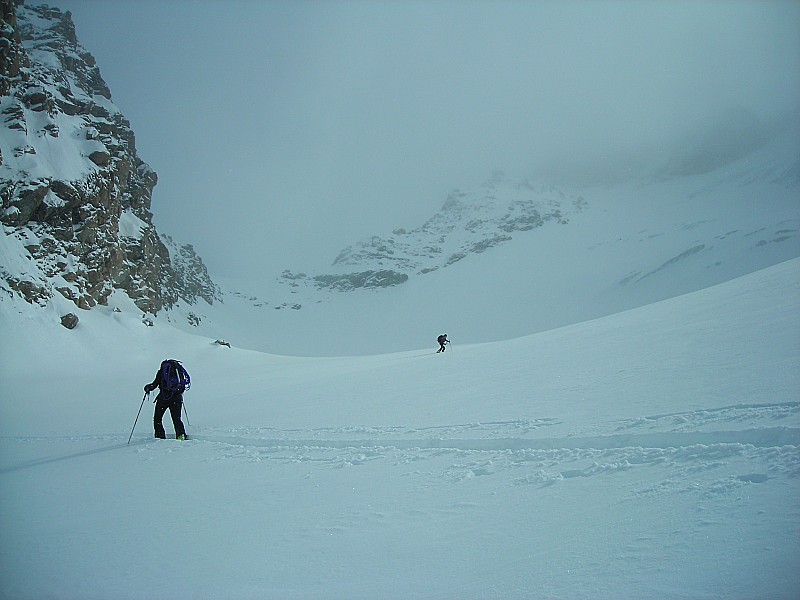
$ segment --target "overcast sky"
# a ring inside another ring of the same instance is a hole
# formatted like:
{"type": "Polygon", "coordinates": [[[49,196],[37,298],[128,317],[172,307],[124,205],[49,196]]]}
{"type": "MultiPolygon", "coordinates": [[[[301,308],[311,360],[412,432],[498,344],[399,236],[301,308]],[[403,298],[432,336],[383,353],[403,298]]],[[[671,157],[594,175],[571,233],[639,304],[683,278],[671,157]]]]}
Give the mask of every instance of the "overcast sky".
{"type": "Polygon", "coordinates": [[[451,188],[477,186],[499,168],[516,177],[534,177],[552,163],[592,161],[613,152],[671,140],[731,108],[744,107],[765,119],[798,105],[800,94],[800,2],[701,0],[584,1],[420,0],[394,1],[124,0],[49,0],[50,4],[72,12],[80,42],[96,59],[115,102],[132,123],[140,156],[159,174],[152,207],[159,229],[197,248],[214,275],[272,277],[284,269],[315,269],[331,263],[339,249],[366,236],[419,225],[440,207],[451,188]]]}

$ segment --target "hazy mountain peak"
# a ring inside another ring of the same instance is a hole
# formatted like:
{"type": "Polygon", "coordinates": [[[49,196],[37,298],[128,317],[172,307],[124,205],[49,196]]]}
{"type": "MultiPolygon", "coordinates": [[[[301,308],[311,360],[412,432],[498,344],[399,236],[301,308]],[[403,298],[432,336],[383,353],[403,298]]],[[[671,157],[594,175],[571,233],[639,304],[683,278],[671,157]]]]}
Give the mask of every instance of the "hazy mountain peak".
{"type": "Polygon", "coordinates": [[[469,193],[455,188],[448,196],[440,210],[419,227],[412,229],[397,229],[387,236],[372,236],[343,249],[333,261],[334,272],[310,277],[286,271],[279,280],[297,287],[299,282],[319,288],[345,291],[360,287],[387,287],[401,284],[414,277],[422,276],[447,267],[498,245],[511,241],[515,235],[551,224],[567,224],[571,215],[585,210],[589,204],[580,196],[567,193],[552,185],[534,185],[527,181],[513,182],[497,170],[490,180],[469,193]]]}

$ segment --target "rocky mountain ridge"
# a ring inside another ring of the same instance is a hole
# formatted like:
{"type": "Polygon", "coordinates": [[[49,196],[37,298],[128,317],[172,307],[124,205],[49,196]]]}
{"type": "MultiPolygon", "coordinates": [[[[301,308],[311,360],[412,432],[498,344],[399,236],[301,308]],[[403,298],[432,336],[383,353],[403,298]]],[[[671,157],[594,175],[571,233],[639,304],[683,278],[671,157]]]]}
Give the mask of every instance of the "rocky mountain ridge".
{"type": "Polygon", "coordinates": [[[556,186],[509,180],[502,172],[496,170],[491,179],[478,188],[469,192],[456,189],[450,193],[440,210],[419,227],[410,230],[396,229],[387,237],[373,236],[343,249],[332,263],[330,273],[311,276],[286,270],[281,276],[281,282],[294,287],[302,285],[338,291],[348,291],[359,288],[383,288],[403,284],[411,277],[422,276],[451,266],[472,255],[480,254],[494,247],[511,241],[515,236],[551,224],[565,226],[573,215],[586,210],[590,204],[580,195],[567,193],[556,186]]]}
{"type": "Polygon", "coordinates": [[[191,245],[183,246],[159,234],[152,222],[151,202],[158,175],[138,156],[130,123],[115,104],[92,55],[79,44],[70,13],[45,6],[29,6],[20,1],[0,0],[3,20],[0,37],[0,191],[5,260],[0,265],[0,286],[5,293],[20,295],[30,302],[45,305],[57,292],[83,310],[106,303],[114,290],[123,290],[143,312],[154,314],[183,300],[191,304],[201,298],[210,304],[222,297],[191,245]]]}

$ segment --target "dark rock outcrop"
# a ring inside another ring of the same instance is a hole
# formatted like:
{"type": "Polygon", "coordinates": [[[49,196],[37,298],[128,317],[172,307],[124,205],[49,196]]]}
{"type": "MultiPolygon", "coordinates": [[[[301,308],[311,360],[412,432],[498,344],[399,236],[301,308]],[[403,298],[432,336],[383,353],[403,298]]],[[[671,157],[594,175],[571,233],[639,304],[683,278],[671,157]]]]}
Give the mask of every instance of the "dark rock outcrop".
{"type": "Polygon", "coordinates": [[[8,264],[0,264],[0,286],[40,305],[57,292],[84,309],[106,302],[114,290],[123,290],[143,312],[153,314],[182,300],[193,303],[200,297],[210,303],[222,297],[192,247],[171,243],[172,253],[152,223],[151,202],[157,175],[137,155],[134,134],[128,121],[112,102],[110,90],[101,76],[95,60],[78,42],[70,13],[45,6],[26,6],[21,1],[0,0],[3,19],[0,29],[0,127],[8,130],[0,138],[0,198],[2,202],[0,221],[9,246],[31,261],[23,273],[8,264]]]}
{"type": "Polygon", "coordinates": [[[63,326],[68,329],[73,329],[79,324],[79,320],[78,316],[73,313],[67,313],[61,317],[60,321],[63,326]]]}

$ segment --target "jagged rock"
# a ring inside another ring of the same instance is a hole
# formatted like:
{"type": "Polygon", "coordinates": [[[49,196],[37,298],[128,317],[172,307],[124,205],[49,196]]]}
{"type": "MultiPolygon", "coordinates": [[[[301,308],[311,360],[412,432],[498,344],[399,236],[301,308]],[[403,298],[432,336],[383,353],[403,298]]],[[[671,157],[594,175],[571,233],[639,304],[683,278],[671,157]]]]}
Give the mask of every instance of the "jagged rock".
{"type": "Polygon", "coordinates": [[[9,289],[16,293],[30,303],[45,306],[52,294],[46,283],[39,280],[20,280],[19,278],[9,275],[3,271],[2,276],[8,288],[1,286],[5,289],[9,289]]]}
{"type": "Polygon", "coordinates": [[[41,303],[57,291],[83,309],[106,303],[114,289],[122,290],[144,311],[153,315],[181,300],[188,302],[221,300],[221,294],[191,246],[166,245],[152,223],[151,198],[158,177],[139,157],[130,123],[117,108],[93,58],[78,42],[70,13],[45,6],[28,6],[19,0],[0,0],[3,19],[0,23],[0,129],[5,128],[0,166],[0,218],[5,234],[15,239],[22,255],[30,259],[32,268],[24,273],[2,272],[8,288],[31,302],[41,303]],[[61,137],[70,140],[68,148],[76,154],[67,173],[46,161],[61,137]],[[33,110],[38,113],[35,119],[27,119],[33,110]]]}
{"type": "Polygon", "coordinates": [[[73,313],[67,313],[61,317],[61,324],[66,328],[71,330],[75,328],[78,324],[79,320],[78,316],[73,313]]]}
{"type": "Polygon", "coordinates": [[[17,23],[15,2],[11,0],[0,0],[0,12],[3,16],[0,20],[0,96],[5,96],[9,94],[10,88],[26,76],[21,70],[29,66],[28,58],[22,47],[19,29],[17,23]]]}
{"type": "Polygon", "coordinates": [[[31,86],[22,93],[21,99],[25,106],[31,110],[39,112],[45,112],[52,113],[54,108],[54,102],[52,96],[49,95],[45,89],[37,86],[31,86]]]}
{"type": "Polygon", "coordinates": [[[198,299],[203,299],[209,304],[222,300],[222,293],[218,286],[212,281],[202,260],[196,253],[192,245],[188,244],[181,245],[176,243],[171,237],[164,235],[161,239],[167,248],[173,269],[174,285],[179,292],[180,297],[193,305],[198,299]]]}
{"type": "Polygon", "coordinates": [[[96,151],[89,154],[89,159],[97,165],[100,166],[106,166],[111,162],[111,157],[108,152],[100,151],[96,151]]]}
{"type": "Polygon", "coordinates": [[[334,289],[340,291],[347,291],[359,288],[378,288],[394,286],[403,283],[408,280],[408,275],[390,270],[381,270],[379,271],[370,270],[362,272],[338,275],[320,275],[313,278],[318,287],[334,289]]]}
{"type": "Polygon", "coordinates": [[[229,348],[231,347],[230,343],[229,343],[224,340],[219,339],[214,342],[214,344],[221,346],[224,346],[229,348]]]}

